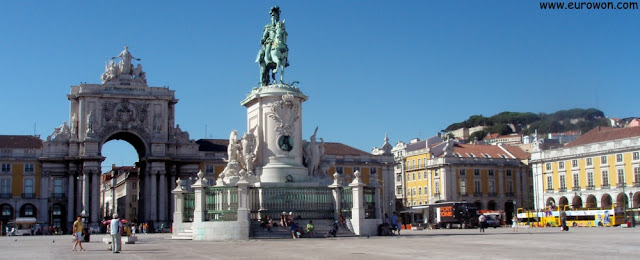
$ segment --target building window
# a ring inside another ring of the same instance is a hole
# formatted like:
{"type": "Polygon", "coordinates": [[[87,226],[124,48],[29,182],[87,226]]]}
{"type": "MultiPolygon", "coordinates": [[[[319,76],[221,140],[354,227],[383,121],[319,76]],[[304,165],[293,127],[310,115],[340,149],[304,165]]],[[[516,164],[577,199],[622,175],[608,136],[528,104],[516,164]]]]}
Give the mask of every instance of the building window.
{"type": "Polygon", "coordinates": [[[362,172],[360,167],[353,167],[353,172],[359,171],[357,172],[362,172]]]}
{"type": "Polygon", "coordinates": [[[414,188],[416,187],[412,188],[412,195],[416,195],[417,193],[416,192],[416,188],[414,188]]]}
{"type": "Polygon", "coordinates": [[[438,177],[438,170],[434,170],[434,177],[438,177]]]}
{"type": "Polygon", "coordinates": [[[495,182],[492,180],[488,182],[489,193],[491,194],[495,194],[496,193],[495,186],[495,182]]]}
{"type": "Polygon", "coordinates": [[[24,213],[25,217],[30,217],[34,216],[34,209],[33,205],[29,204],[28,204],[26,205],[25,205],[24,209],[25,209],[24,213]]]}
{"type": "Polygon", "coordinates": [[[512,181],[507,181],[506,183],[507,193],[513,194],[513,186],[512,181]]]}
{"type": "Polygon", "coordinates": [[[602,186],[609,186],[609,177],[608,172],[607,170],[603,170],[602,173],[602,186]]]}
{"type": "Polygon", "coordinates": [[[35,172],[35,169],[34,164],[25,164],[24,167],[24,172],[27,173],[31,173],[35,172]]]}
{"type": "Polygon", "coordinates": [[[491,169],[489,170],[488,171],[488,175],[490,176],[494,176],[494,171],[495,170],[491,169]]]}
{"type": "Polygon", "coordinates": [[[625,179],[624,173],[624,169],[619,169],[617,170],[618,176],[618,184],[620,185],[624,185],[626,184],[625,179]]]}
{"type": "Polygon", "coordinates": [[[423,172],[424,177],[423,175],[424,179],[427,179],[427,172],[425,172],[427,171],[423,172]]]}
{"type": "Polygon", "coordinates": [[[566,177],[563,175],[561,175],[560,178],[560,189],[564,189],[562,190],[566,189],[566,177]]]}
{"type": "Polygon", "coordinates": [[[460,193],[462,194],[466,194],[467,192],[466,185],[466,181],[463,179],[461,179],[459,185],[460,193]]]}
{"type": "Polygon", "coordinates": [[[512,170],[506,170],[506,176],[508,177],[512,176],[512,170]]]}
{"type": "Polygon", "coordinates": [[[578,167],[578,161],[576,160],[572,160],[572,167],[578,167]]]}
{"type": "Polygon", "coordinates": [[[11,208],[10,206],[5,204],[2,208],[2,213],[1,211],[2,216],[6,218],[11,216],[12,212],[11,208]]]}
{"type": "Polygon", "coordinates": [[[4,172],[10,172],[11,170],[11,164],[9,163],[2,163],[1,167],[1,171],[4,172]]]}
{"type": "Polygon", "coordinates": [[[640,169],[639,167],[635,167],[634,170],[634,184],[640,184],[640,169]]]}
{"type": "Polygon", "coordinates": [[[552,176],[547,176],[547,190],[553,190],[553,183],[552,176]]]}
{"type": "Polygon", "coordinates": [[[398,174],[396,178],[397,183],[398,182],[401,182],[402,180],[402,178],[400,174],[398,174]]]}
{"type": "Polygon", "coordinates": [[[558,163],[559,169],[564,169],[564,162],[560,162],[558,163]]]}
{"type": "Polygon", "coordinates": [[[138,215],[137,214],[137,209],[134,207],[133,206],[131,214],[134,216],[138,215]]]}
{"type": "Polygon", "coordinates": [[[579,175],[578,173],[574,173],[573,176],[573,186],[574,190],[578,189],[580,188],[579,179],[579,175]]]}
{"type": "Polygon", "coordinates": [[[416,180],[416,176],[415,172],[411,174],[413,175],[412,176],[413,180],[416,180]]]}
{"type": "Polygon", "coordinates": [[[640,152],[633,152],[633,160],[640,160],[640,152]]]}
{"type": "Polygon", "coordinates": [[[587,172],[588,183],[586,184],[589,186],[587,187],[592,189],[594,186],[594,176],[593,172],[587,172]]]}
{"type": "Polygon", "coordinates": [[[9,197],[11,193],[11,179],[9,178],[3,178],[1,179],[0,180],[0,194],[4,195],[3,196],[3,198],[5,197],[9,197]]]}
{"type": "Polygon", "coordinates": [[[412,169],[416,167],[415,162],[416,164],[415,160],[412,160],[412,169]]]}
{"type": "Polygon", "coordinates": [[[551,170],[551,163],[546,163],[545,166],[546,166],[546,170],[549,171],[551,170]]]}
{"type": "Polygon", "coordinates": [[[421,175],[419,171],[417,174],[418,181],[419,180],[421,179],[421,175]]]}
{"type": "Polygon", "coordinates": [[[600,157],[601,163],[602,164],[607,164],[608,162],[607,156],[602,156],[600,157]]]}
{"type": "Polygon", "coordinates": [[[623,155],[621,154],[616,154],[616,162],[623,162],[623,155]]]}
{"type": "Polygon", "coordinates": [[[465,173],[465,169],[460,169],[459,172],[460,177],[461,176],[465,176],[466,172],[465,173]]]}
{"type": "Polygon", "coordinates": [[[592,163],[592,158],[587,158],[586,161],[586,165],[588,166],[592,166],[593,162],[592,163]]]}
{"type": "Polygon", "coordinates": [[[435,180],[434,186],[435,190],[435,194],[438,195],[440,194],[439,181],[440,180],[435,180]]]}
{"type": "Polygon", "coordinates": [[[480,170],[478,169],[474,169],[474,176],[480,176],[480,170]]]}
{"type": "Polygon", "coordinates": [[[54,179],[54,193],[57,194],[63,194],[64,192],[64,187],[63,185],[64,183],[62,178],[58,178],[54,179]]]}
{"type": "Polygon", "coordinates": [[[428,190],[427,186],[424,186],[424,187],[423,191],[424,189],[424,193],[427,197],[428,195],[428,190]]]}
{"type": "Polygon", "coordinates": [[[343,174],[343,167],[336,167],[336,172],[339,174],[343,174]]]}
{"type": "Polygon", "coordinates": [[[62,215],[62,207],[59,205],[57,204],[53,206],[53,210],[52,214],[56,216],[58,216],[62,215]]]}
{"type": "Polygon", "coordinates": [[[422,194],[422,187],[418,187],[418,195],[421,196],[422,194]]]}
{"type": "Polygon", "coordinates": [[[411,179],[411,175],[407,174],[407,181],[410,181],[411,179]]]}
{"type": "Polygon", "coordinates": [[[418,167],[421,167],[421,159],[418,159],[417,161],[418,167]]]}
{"type": "Polygon", "coordinates": [[[205,173],[213,173],[214,171],[214,165],[208,164],[206,165],[205,166],[205,173]]]}
{"type": "Polygon", "coordinates": [[[137,182],[132,182],[132,189],[137,189],[137,182]]]}
{"type": "Polygon", "coordinates": [[[474,193],[477,194],[481,194],[482,191],[481,182],[480,180],[475,180],[474,183],[474,193]]]}
{"type": "Polygon", "coordinates": [[[402,194],[402,188],[401,187],[397,187],[397,194],[400,195],[402,194]]]}
{"type": "Polygon", "coordinates": [[[377,174],[377,168],[373,167],[374,168],[370,168],[370,174],[373,174],[371,175],[376,174],[377,174]]]}
{"type": "Polygon", "coordinates": [[[136,202],[137,200],[137,195],[132,195],[131,199],[132,197],[131,201],[132,199],[132,202],[136,202]]]}
{"type": "Polygon", "coordinates": [[[34,180],[29,178],[24,180],[24,193],[27,194],[33,194],[34,192],[33,181],[34,180]]]}

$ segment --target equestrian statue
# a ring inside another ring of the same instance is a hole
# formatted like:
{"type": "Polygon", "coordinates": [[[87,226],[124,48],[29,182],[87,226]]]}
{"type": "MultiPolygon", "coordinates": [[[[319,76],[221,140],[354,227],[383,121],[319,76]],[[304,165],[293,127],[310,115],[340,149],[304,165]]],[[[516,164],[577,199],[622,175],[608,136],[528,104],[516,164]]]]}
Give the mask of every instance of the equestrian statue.
{"type": "Polygon", "coordinates": [[[280,69],[280,83],[283,84],[284,69],[289,66],[288,59],[288,48],[286,44],[287,36],[288,35],[285,28],[285,21],[280,21],[280,7],[276,6],[271,8],[270,14],[271,16],[271,22],[264,27],[263,35],[261,41],[261,48],[257,56],[256,61],[260,66],[260,82],[261,86],[266,86],[272,83],[277,83],[276,79],[276,75],[280,69]]]}

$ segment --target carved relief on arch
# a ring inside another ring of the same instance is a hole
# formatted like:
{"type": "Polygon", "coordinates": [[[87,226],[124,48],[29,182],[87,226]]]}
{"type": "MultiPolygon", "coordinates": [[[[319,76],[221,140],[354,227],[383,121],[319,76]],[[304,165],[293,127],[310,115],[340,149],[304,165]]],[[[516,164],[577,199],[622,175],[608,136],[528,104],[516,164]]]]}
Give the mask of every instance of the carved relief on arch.
{"type": "Polygon", "coordinates": [[[123,100],[117,107],[115,111],[116,117],[116,121],[123,123],[127,123],[134,120],[134,112],[133,108],[127,99],[123,99],[123,100]]]}
{"type": "Polygon", "coordinates": [[[103,117],[106,122],[110,122],[111,121],[113,117],[113,113],[115,105],[115,103],[113,102],[104,102],[102,108],[103,113],[103,117]]]}

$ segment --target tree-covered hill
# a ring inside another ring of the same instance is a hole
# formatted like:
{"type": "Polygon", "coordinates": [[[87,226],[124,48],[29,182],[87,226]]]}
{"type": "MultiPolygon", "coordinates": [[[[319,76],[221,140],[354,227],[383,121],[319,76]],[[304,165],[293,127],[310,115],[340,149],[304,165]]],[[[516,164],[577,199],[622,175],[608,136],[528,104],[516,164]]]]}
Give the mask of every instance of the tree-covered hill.
{"type": "Polygon", "coordinates": [[[597,126],[609,126],[609,122],[605,117],[603,112],[597,109],[591,108],[585,109],[575,108],[577,109],[561,110],[551,114],[526,112],[503,112],[489,117],[485,117],[481,115],[472,115],[465,121],[449,125],[445,130],[450,131],[465,127],[469,128],[477,126],[487,126],[488,128],[482,131],[476,132],[468,139],[472,140],[476,138],[481,141],[488,133],[498,133],[503,135],[513,133],[513,127],[520,133],[525,135],[530,134],[537,130],[539,134],[553,133],[569,131],[580,131],[584,133],[592,129],[597,126]]]}

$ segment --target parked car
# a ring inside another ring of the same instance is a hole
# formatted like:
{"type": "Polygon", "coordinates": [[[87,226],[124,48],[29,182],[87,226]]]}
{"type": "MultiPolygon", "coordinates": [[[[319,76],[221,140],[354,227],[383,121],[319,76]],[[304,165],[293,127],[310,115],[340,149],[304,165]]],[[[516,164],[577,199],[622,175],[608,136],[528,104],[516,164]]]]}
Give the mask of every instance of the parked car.
{"type": "Polygon", "coordinates": [[[486,219],[486,223],[487,227],[493,227],[495,228],[500,227],[500,221],[496,218],[490,215],[485,215],[486,219]]]}

